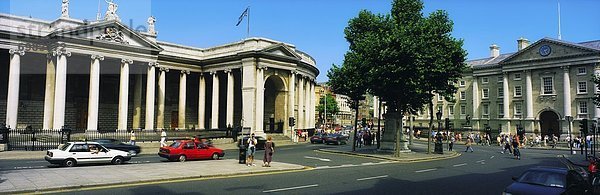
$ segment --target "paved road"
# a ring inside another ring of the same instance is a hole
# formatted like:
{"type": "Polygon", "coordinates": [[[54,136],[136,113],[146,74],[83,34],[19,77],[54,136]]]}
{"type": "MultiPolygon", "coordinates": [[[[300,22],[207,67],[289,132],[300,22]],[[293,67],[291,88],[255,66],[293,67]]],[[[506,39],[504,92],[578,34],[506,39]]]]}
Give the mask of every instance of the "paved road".
{"type": "MultiPolygon", "coordinates": [[[[166,183],[154,183],[115,188],[107,187],[74,192],[64,192],[71,194],[125,194],[168,193],[227,194],[239,193],[250,194],[263,194],[267,193],[284,194],[357,194],[373,193],[382,194],[500,194],[505,187],[511,183],[511,176],[517,176],[526,169],[537,166],[563,166],[558,160],[557,155],[565,153],[565,151],[558,151],[526,149],[522,150],[523,160],[516,160],[509,154],[501,154],[499,147],[475,146],[475,153],[463,153],[460,157],[444,160],[404,164],[342,155],[314,153],[311,149],[325,146],[298,145],[292,147],[286,152],[280,151],[280,153],[290,153],[277,156],[276,160],[303,160],[299,163],[315,164],[317,168],[305,171],[275,174],[235,177],[166,183]],[[325,161],[316,159],[304,158],[304,154],[331,160],[325,161]],[[330,166],[336,164],[345,166],[330,166]]],[[[464,146],[456,146],[457,151],[464,150],[464,146]]]]}

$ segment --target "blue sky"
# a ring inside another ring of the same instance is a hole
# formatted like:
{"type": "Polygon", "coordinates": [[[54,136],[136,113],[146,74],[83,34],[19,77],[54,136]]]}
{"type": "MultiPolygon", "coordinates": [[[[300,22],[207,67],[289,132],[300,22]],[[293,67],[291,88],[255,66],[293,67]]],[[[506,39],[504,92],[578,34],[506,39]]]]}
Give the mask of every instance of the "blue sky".
{"type": "MultiPolygon", "coordinates": [[[[250,36],[264,37],[293,44],[299,49],[314,57],[321,72],[317,80],[321,82],[327,80],[326,73],[333,63],[340,65],[349,46],[344,38],[343,30],[350,18],[355,17],[360,10],[366,9],[376,13],[388,13],[391,7],[391,1],[357,0],[229,0],[209,1],[180,0],[114,0],[119,6],[118,13],[124,23],[134,27],[145,26],[147,17],[153,14],[157,19],[156,28],[159,33],[158,40],[204,48],[238,41],[246,37],[246,21],[236,27],[237,19],[246,7],[250,5],[250,36]]],[[[557,37],[558,21],[556,0],[425,0],[425,14],[438,9],[447,10],[455,24],[453,35],[465,41],[464,48],[469,53],[468,59],[489,57],[489,45],[493,43],[500,45],[502,54],[516,51],[518,37],[524,37],[533,42],[545,37],[557,37]]],[[[578,42],[600,39],[600,0],[561,0],[562,40],[578,42]]],[[[54,20],[60,16],[61,0],[0,0],[0,12],[49,20],[54,20]]],[[[98,7],[98,0],[71,0],[70,9],[71,18],[95,20],[98,7]]],[[[106,2],[100,0],[102,13],[106,10],[106,2]]]]}

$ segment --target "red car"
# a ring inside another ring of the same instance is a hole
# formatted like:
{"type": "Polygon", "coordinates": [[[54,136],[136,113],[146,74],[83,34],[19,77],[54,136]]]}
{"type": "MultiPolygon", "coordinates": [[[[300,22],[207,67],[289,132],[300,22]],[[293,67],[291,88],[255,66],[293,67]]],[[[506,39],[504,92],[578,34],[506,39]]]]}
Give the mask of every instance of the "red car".
{"type": "Polygon", "coordinates": [[[193,140],[178,140],[173,143],[169,146],[160,148],[158,155],[171,161],[177,161],[183,162],[187,160],[202,159],[218,159],[224,156],[223,150],[215,147],[206,143],[193,140]]]}

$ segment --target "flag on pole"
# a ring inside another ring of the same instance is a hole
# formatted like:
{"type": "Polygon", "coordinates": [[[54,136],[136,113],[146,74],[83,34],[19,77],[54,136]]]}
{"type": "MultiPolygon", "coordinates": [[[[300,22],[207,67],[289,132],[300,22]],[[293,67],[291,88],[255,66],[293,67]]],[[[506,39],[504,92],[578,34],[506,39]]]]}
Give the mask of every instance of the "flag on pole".
{"type": "Polygon", "coordinates": [[[236,26],[240,26],[238,25],[243,21],[244,17],[248,16],[248,8],[246,8],[242,14],[240,16],[236,25],[236,26]]]}

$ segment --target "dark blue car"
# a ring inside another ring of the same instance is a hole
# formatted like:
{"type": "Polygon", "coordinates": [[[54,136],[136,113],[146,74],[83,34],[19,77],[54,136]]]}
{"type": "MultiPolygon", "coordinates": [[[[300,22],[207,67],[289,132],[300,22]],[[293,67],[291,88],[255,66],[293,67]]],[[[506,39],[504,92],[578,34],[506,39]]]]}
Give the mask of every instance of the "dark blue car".
{"type": "Polygon", "coordinates": [[[514,182],[506,188],[503,193],[505,195],[521,195],[519,194],[528,195],[555,195],[561,194],[566,191],[567,183],[567,175],[568,171],[566,168],[552,167],[534,167],[536,168],[531,168],[524,172],[519,178],[513,177],[514,182]]]}

